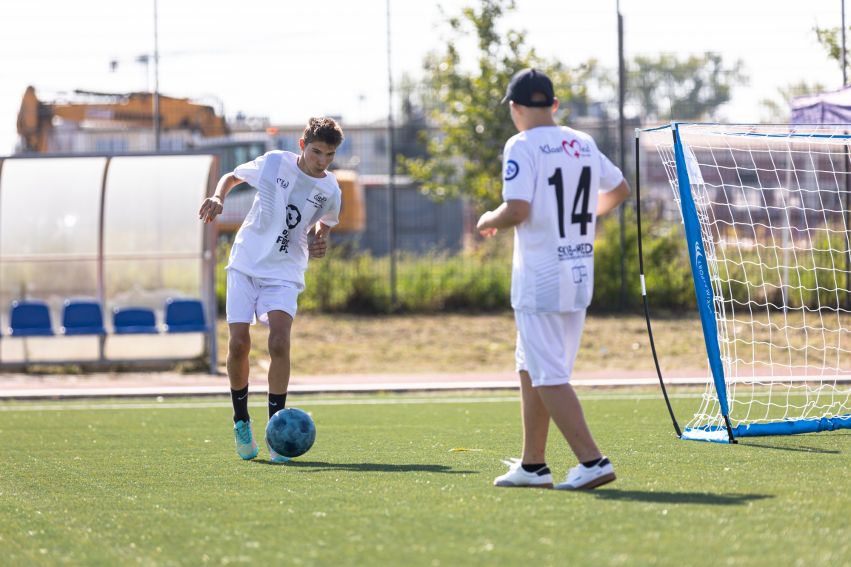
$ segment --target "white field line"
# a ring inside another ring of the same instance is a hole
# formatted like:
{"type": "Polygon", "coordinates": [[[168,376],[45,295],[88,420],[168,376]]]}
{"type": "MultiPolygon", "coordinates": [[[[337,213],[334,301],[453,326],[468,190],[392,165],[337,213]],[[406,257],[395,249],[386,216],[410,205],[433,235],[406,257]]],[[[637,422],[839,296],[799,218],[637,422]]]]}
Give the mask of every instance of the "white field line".
{"type": "MultiPolygon", "coordinates": [[[[85,403],[58,400],[50,403],[10,402],[0,402],[0,412],[120,410],[139,409],[143,410],[162,409],[213,409],[230,408],[231,404],[228,400],[214,401],[205,400],[176,402],[167,400],[144,402],[100,402],[96,401],[85,403]]],[[[309,408],[314,406],[403,405],[443,404],[512,403],[518,403],[518,397],[507,396],[475,397],[399,397],[332,399],[309,399],[291,400],[291,407],[309,408]]],[[[579,396],[583,401],[618,400],[663,400],[659,394],[623,393],[612,393],[608,394],[589,394],[579,396]]],[[[694,393],[668,394],[672,398],[699,398],[702,394],[694,393]]],[[[248,404],[252,407],[266,407],[265,402],[256,401],[248,404]]]]}
{"type": "MultiPolygon", "coordinates": [[[[216,395],[224,394],[228,392],[226,383],[221,385],[187,386],[144,386],[122,387],[60,388],[51,389],[41,388],[0,389],[0,399],[93,398],[216,395]]],[[[337,393],[407,392],[474,390],[519,390],[519,384],[514,379],[485,381],[368,383],[352,384],[292,384],[289,389],[291,393],[332,394],[337,393]]],[[[635,378],[623,378],[613,377],[577,379],[571,382],[575,387],[631,387],[658,386],[658,379],[649,377],[635,378]]],[[[728,379],[728,384],[754,384],[759,386],[788,383],[801,383],[814,380],[818,377],[795,376],[778,378],[773,381],[768,377],[753,377],[728,379]]],[[[664,380],[666,386],[701,386],[709,384],[709,377],[669,377],[664,380]]],[[[267,387],[259,384],[251,386],[251,393],[266,393],[267,387]]],[[[837,376],[835,383],[851,383],[850,376],[837,376]]],[[[835,380],[824,380],[829,383],[835,380]]]]}
{"type": "MultiPolygon", "coordinates": [[[[225,382],[220,385],[188,386],[153,386],[70,388],[29,388],[0,390],[0,398],[53,398],[147,396],[174,396],[217,395],[229,393],[228,386],[225,382]]],[[[412,391],[486,389],[519,389],[519,384],[515,381],[494,381],[490,382],[461,381],[441,384],[412,382],[361,384],[343,384],[289,385],[289,393],[365,393],[383,391],[412,391]]],[[[257,384],[250,387],[250,393],[267,393],[267,386],[257,384]]]]}
{"type": "MultiPolygon", "coordinates": [[[[227,383],[220,385],[186,386],[155,386],[68,388],[28,388],[0,390],[0,399],[53,398],[98,398],[123,397],[216,395],[228,393],[227,383]]],[[[450,390],[519,390],[518,380],[510,380],[434,382],[389,382],[342,384],[302,384],[290,385],[289,393],[308,393],[323,394],[346,393],[399,392],[420,392],[450,390]]],[[[622,386],[637,387],[658,385],[658,378],[602,378],[600,379],[577,379],[572,382],[573,386],[582,387],[604,386],[611,387],[622,386]]],[[[667,385],[706,385],[707,378],[672,378],[665,381],[667,385]]],[[[250,393],[267,393],[267,387],[261,384],[251,386],[250,393]]]]}

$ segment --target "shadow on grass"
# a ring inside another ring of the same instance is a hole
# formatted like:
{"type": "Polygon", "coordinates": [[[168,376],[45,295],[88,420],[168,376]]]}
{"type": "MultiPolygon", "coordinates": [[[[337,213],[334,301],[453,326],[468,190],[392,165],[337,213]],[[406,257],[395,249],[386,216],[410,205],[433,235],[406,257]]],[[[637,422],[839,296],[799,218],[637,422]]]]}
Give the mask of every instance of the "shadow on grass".
{"type": "Polygon", "coordinates": [[[775,497],[773,495],[759,494],[722,494],[687,492],[647,491],[611,489],[604,489],[591,492],[598,500],[610,500],[675,504],[724,505],[722,506],[741,505],[751,502],[775,497]]]}
{"type": "Polygon", "coordinates": [[[743,447],[752,447],[764,449],[770,449],[787,451],[826,454],[841,454],[841,450],[825,449],[816,447],[800,446],[793,446],[775,445],[759,443],[755,443],[746,441],[744,442],[740,440],[739,445],[743,447]]]}
{"type": "Polygon", "coordinates": [[[386,472],[397,473],[420,472],[452,474],[479,474],[481,471],[463,470],[455,470],[448,466],[429,464],[398,464],[376,463],[333,463],[318,461],[309,461],[293,460],[286,463],[276,463],[266,459],[253,459],[253,463],[268,465],[307,469],[314,469],[318,471],[340,471],[363,472],[386,472]]]}

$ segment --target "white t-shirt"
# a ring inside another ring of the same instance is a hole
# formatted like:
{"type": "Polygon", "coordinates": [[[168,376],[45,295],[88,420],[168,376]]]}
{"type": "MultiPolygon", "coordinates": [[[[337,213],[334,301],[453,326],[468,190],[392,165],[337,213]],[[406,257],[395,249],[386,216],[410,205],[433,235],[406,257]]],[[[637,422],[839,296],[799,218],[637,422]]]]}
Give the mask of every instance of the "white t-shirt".
{"type": "Polygon", "coordinates": [[[609,192],[624,180],[622,173],[598,149],[593,139],[585,133],[561,126],[543,126],[521,132],[509,139],[504,148],[503,161],[503,200],[523,200],[531,203],[529,217],[515,229],[512,276],[511,303],[515,310],[533,312],[570,312],[585,309],[590,303],[593,290],[593,255],[598,191],[609,192]]]}
{"type": "Polygon", "coordinates": [[[301,171],[297,165],[298,154],[282,151],[272,151],[234,169],[234,175],[258,189],[253,204],[235,237],[227,269],[234,269],[253,277],[293,282],[303,287],[304,275],[308,262],[308,245],[307,232],[318,221],[332,227],[338,224],[341,204],[341,191],[334,176],[329,172],[322,178],[314,178],[301,171]]]}

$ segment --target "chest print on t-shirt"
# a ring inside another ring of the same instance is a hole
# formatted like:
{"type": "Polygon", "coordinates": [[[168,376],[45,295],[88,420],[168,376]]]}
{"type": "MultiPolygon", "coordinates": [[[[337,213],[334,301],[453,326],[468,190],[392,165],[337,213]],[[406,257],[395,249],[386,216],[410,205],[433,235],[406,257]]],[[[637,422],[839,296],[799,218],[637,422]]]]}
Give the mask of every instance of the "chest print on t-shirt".
{"type": "MultiPolygon", "coordinates": [[[[290,236],[290,230],[296,228],[301,221],[302,216],[300,210],[294,205],[288,204],[286,208],[285,221],[285,227],[276,239],[276,243],[279,244],[279,251],[288,254],[289,250],[290,236]]],[[[286,191],[290,186],[290,181],[284,178],[278,177],[276,181],[277,186],[282,190],[286,191]]]]}
{"type": "Polygon", "coordinates": [[[286,226],[276,240],[276,243],[280,244],[279,252],[288,253],[288,248],[290,240],[290,231],[298,226],[302,219],[302,215],[298,208],[294,205],[287,205],[285,223],[286,221],[286,226]]]}
{"type": "Polygon", "coordinates": [[[309,198],[308,201],[311,204],[317,209],[321,209],[327,201],[328,197],[321,193],[316,193],[309,198]]]}

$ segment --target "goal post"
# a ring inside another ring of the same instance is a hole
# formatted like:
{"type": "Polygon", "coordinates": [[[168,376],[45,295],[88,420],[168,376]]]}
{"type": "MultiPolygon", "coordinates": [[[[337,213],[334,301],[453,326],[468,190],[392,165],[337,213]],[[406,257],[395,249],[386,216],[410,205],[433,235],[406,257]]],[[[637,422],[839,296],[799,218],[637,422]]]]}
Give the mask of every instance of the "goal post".
{"type": "Polygon", "coordinates": [[[793,434],[851,428],[851,237],[849,225],[849,152],[851,127],[734,125],[674,123],[666,127],[644,130],[638,135],[659,153],[664,174],[680,213],[706,349],[709,380],[698,409],[681,434],[684,439],[725,442],[748,436],[793,434]]]}

